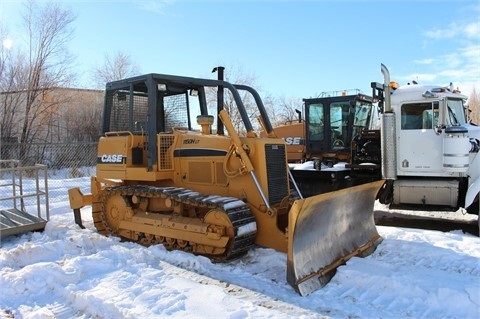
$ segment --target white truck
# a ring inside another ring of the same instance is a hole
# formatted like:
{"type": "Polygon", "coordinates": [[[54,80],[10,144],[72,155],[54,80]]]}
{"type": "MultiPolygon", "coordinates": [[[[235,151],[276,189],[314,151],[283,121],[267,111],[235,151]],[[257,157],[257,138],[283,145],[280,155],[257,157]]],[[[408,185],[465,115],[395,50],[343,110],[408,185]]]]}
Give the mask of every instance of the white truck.
{"type": "Polygon", "coordinates": [[[468,98],[451,87],[413,84],[402,86],[390,81],[390,75],[388,70],[382,63],[381,68],[385,83],[372,83],[375,98],[379,98],[379,106],[382,111],[381,118],[381,126],[382,176],[386,181],[378,196],[381,203],[399,205],[409,204],[429,207],[444,206],[454,209],[464,208],[469,213],[479,215],[480,172],[480,127],[467,122],[465,114],[465,102],[468,98]]]}

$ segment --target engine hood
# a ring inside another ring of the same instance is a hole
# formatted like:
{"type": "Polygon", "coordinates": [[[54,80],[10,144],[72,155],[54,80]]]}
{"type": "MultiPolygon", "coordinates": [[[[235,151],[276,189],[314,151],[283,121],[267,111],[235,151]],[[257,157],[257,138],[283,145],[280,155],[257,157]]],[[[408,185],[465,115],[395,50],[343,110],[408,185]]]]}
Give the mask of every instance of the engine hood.
{"type": "Polygon", "coordinates": [[[474,138],[478,140],[480,140],[480,126],[469,124],[465,124],[463,125],[468,131],[468,133],[470,138],[474,138]]]}

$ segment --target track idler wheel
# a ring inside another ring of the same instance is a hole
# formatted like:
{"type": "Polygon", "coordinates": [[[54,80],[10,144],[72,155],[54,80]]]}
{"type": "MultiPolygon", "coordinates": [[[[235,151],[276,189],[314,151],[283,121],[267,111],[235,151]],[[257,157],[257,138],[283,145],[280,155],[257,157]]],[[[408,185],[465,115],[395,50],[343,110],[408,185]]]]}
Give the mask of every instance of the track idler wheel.
{"type": "Polygon", "coordinates": [[[124,220],[131,213],[131,208],[127,207],[126,200],[120,195],[116,194],[112,194],[105,198],[103,204],[102,217],[105,227],[109,232],[109,233],[114,235],[118,234],[120,222],[124,220]]]}
{"type": "Polygon", "coordinates": [[[225,257],[227,257],[231,251],[233,247],[235,235],[234,228],[230,219],[226,212],[222,210],[218,209],[212,209],[205,215],[204,219],[204,223],[209,224],[209,230],[210,236],[228,236],[229,240],[226,247],[222,248],[209,247],[205,247],[207,254],[215,255],[215,259],[217,256],[221,259],[223,258],[217,255],[221,254],[225,257]],[[222,253],[221,250],[225,251],[222,253]]]}

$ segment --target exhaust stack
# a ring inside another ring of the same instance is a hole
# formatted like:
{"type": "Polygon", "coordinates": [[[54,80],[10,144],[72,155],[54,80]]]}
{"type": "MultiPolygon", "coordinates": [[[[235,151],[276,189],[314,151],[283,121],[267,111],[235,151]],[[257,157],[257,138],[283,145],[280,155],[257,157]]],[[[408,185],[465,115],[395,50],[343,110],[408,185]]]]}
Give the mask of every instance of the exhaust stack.
{"type": "Polygon", "coordinates": [[[395,114],[392,110],[391,101],[390,76],[388,69],[384,64],[381,64],[381,71],[384,76],[384,112],[381,117],[381,139],[382,161],[382,178],[388,180],[393,180],[397,179],[396,170],[397,165],[396,160],[395,130],[395,114]]]}

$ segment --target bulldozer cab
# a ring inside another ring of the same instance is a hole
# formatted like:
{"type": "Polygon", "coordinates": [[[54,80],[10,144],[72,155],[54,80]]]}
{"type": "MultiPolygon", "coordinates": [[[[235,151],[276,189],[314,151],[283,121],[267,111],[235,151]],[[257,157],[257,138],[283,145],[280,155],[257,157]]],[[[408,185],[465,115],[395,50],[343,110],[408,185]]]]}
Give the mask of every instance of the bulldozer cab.
{"type": "Polygon", "coordinates": [[[190,83],[174,77],[156,74],[148,74],[132,78],[106,83],[105,103],[102,124],[102,133],[115,132],[130,132],[135,135],[147,135],[148,168],[151,170],[156,160],[156,134],[164,132],[171,132],[175,129],[180,128],[188,130],[192,130],[191,114],[207,115],[207,105],[205,95],[205,87],[199,83],[190,83]]]}
{"type": "Polygon", "coordinates": [[[322,161],[327,162],[331,165],[340,159],[344,161],[349,161],[350,147],[351,142],[354,136],[358,135],[364,129],[368,129],[371,121],[372,107],[373,101],[371,97],[361,94],[354,95],[345,95],[330,97],[324,97],[309,99],[304,99],[305,114],[306,148],[307,157],[320,157],[322,161]]]}
{"type": "Polygon", "coordinates": [[[237,90],[244,90],[253,95],[263,119],[270,131],[273,131],[262,102],[256,91],[248,86],[239,85],[235,86],[225,81],[193,78],[154,73],[107,83],[103,116],[102,121],[102,134],[110,132],[127,132],[137,135],[144,135],[148,138],[146,143],[148,167],[150,171],[157,160],[157,133],[169,133],[176,129],[193,130],[192,121],[196,124],[195,117],[209,117],[206,96],[206,88],[225,88],[229,90],[235,101],[246,131],[247,136],[254,136],[252,125],[237,90]]]}
{"type": "Polygon", "coordinates": [[[204,86],[194,85],[168,85],[166,81],[161,81],[159,76],[151,75],[133,78],[129,81],[125,80],[107,83],[105,99],[105,106],[102,127],[102,133],[113,131],[130,131],[138,134],[142,133],[156,133],[172,131],[176,127],[183,127],[187,129],[192,129],[189,113],[192,107],[196,107],[197,114],[207,114],[204,86]],[[191,105],[194,96],[193,102],[197,102],[196,105],[191,105]]]}

